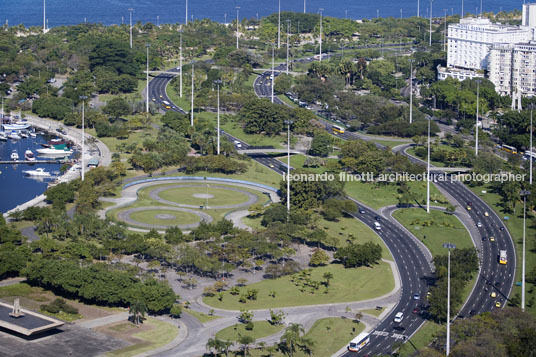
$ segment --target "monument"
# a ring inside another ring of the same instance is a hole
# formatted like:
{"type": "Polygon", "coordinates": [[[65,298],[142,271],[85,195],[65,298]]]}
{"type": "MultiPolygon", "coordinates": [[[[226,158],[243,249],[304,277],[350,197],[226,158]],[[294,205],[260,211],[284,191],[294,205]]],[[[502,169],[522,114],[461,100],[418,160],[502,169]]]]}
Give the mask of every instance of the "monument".
{"type": "Polygon", "coordinates": [[[24,314],[20,309],[20,300],[21,299],[17,298],[14,300],[14,304],[13,309],[11,313],[9,313],[9,316],[16,318],[23,317],[24,315],[24,314]]]}

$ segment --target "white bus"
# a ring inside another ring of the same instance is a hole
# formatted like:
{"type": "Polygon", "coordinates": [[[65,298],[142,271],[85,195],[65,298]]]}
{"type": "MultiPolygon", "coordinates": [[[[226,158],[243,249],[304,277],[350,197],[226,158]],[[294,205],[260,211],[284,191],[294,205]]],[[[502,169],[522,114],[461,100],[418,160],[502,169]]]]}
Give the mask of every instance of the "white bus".
{"type": "Polygon", "coordinates": [[[332,130],[334,133],[338,133],[343,134],[345,132],[345,128],[341,126],[337,125],[334,125],[332,126],[332,130]]]}
{"type": "Polygon", "coordinates": [[[500,250],[499,259],[499,263],[505,265],[507,264],[507,254],[506,250],[500,250]]]}
{"type": "Polygon", "coordinates": [[[370,342],[370,334],[365,332],[361,333],[356,337],[352,340],[350,342],[347,348],[350,351],[354,352],[358,352],[370,342]]]}

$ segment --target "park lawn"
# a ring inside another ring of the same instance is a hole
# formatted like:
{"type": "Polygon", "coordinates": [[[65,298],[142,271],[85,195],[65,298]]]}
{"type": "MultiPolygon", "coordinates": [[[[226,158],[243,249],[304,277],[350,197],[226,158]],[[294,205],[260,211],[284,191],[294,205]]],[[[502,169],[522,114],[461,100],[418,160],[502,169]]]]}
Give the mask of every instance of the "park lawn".
{"type": "Polygon", "coordinates": [[[188,224],[192,224],[200,221],[200,218],[196,215],[192,213],[176,211],[172,210],[159,209],[157,210],[151,210],[134,212],[129,215],[134,220],[138,222],[149,224],[160,225],[170,225],[172,226],[188,224]],[[156,218],[156,215],[160,215],[163,214],[168,214],[177,217],[173,219],[162,219],[156,218]]]}
{"type": "Polygon", "coordinates": [[[195,310],[189,309],[184,309],[183,312],[185,312],[189,314],[199,320],[202,324],[221,318],[221,316],[211,315],[206,314],[195,310]]]}
{"type": "MultiPolygon", "coordinates": [[[[516,215],[503,209],[501,196],[493,191],[492,186],[488,184],[476,187],[466,186],[470,189],[478,196],[494,209],[497,214],[503,221],[513,239],[516,252],[516,281],[521,281],[522,265],[522,254],[523,208],[523,203],[519,201],[516,205],[516,215]],[[508,220],[503,219],[504,216],[509,216],[508,220]],[[487,192],[484,195],[482,189],[487,192]]],[[[534,212],[527,210],[526,238],[526,270],[527,274],[536,268],[536,253],[534,249],[536,246],[530,238],[536,236],[536,227],[534,224],[534,212]]],[[[536,285],[526,282],[526,310],[536,316],[536,303],[533,302],[536,300],[536,285]]],[[[517,294],[521,295],[522,290],[520,286],[514,285],[510,298],[517,294]]]]}
{"type": "Polygon", "coordinates": [[[291,281],[294,275],[281,277],[276,279],[267,279],[260,282],[241,287],[239,295],[232,295],[227,291],[223,293],[223,298],[220,302],[217,296],[203,298],[204,303],[217,308],[235,310],[246,309],[251,310],[295,306],[314,305],[341,302],[351,302],[375,298],[389,293],[394,287],[393,274],[389,264],[383,261],[371,267],[362,267],[345,269],[342,265],[334,264],[322,267],[312,268],[311,280],[324,281],[323,274],[327,272],[334,274],[326,294],[324,285],[312,293],[310,288],[301,289],[291,281]],[[238,302],[240,295],[249,289],[258,289],[257,300],[249,300],[245,303],[238,302]],[[275,297],[268,296],[271,291],[275,291],[275,297]]]}
{"type": "MultiPolygon", "coordinates": [[[[398,198],[399,194],[397,191],[398,186],[396,183],[348,181],[345,184],[345,191],[350,197],[355,199],[374,209],[379,209],[386,206],[395,205],[399,203],[398,198]]],[[[417,198],[417,200],[423,204],[426,202],[426,181],[408,181],[408,185],[417,198]]],[[[447,200],[432,183],[430,186],[430,194],[432,205],[444,206],[448,204],[447,200]]]]}
{"type": "Polygon", "coordinates": [[[8,297],[24,297],[36,301],[41,302],[48,301],[50,293],[40,287],[35,287],[23,282],[16,284],[5,286],[0,287],[0,298],[4,299],[8,297]]]}
{"type": "Polygon", "coordinates": [[[380,139],[376,140],[371,140],[375,143],[386,146],[392,149],[392,148],[397,146],[399,145],[406,144],[406,143],[398,141],[386,140],[380,139]]]}
{"type": "Polygon", "coordinates": [[[243,193],[216,187],[212,183],[206,187],[175,187],[160,192],[158,196],[163,199],[181,204],[185,204],[199,206],[206,206],[208,201],[208,206],[232,205],[244,203],[248,201],[248,196],[243,193]],[[197,194],[208,194],[214,197],[204,198],[200,198],[193,196],[197,194]]]}
{"type": "MultiPolygon", "coordinates": [[[[132,356],[159,348],[168,344],[177,336],[178,330],[176,326],[172,324],[152,318],[149,318],[144,321],[144,325],[149,325],[151,329],[136,333],[132,333],[131,336],[142,341],[142,342],[120,349],[108,352],[104,355],[109,356],[119,356],[123,357],[132,356]]],[[[134,332],[135,326],[131,323],[124,323],[134,326],[133,330],[129,327],[124,329],[134,332]]]]}
{"type": "Polygon", "coordinates": [[[216,333],[216,338],[226,341],[228,340],[233,341],[238,341],[239,338],[246,335],[251,337],[255,339],[255,340],[273,335],[279,332],[284,328],[284,324],[277,325],[273,325],[266,321],[252,321],[254,326],[253,330],[245,330],[245,324],[239,323],[225,328],[221,330],[216,333]]]}
{"type": "Polygon", "coordinates": [[[428,247],[433,256],[446,255],[446,249],[441,246],[445,243],[454,243],[458,249],[474,247],[473,243],[469,234],[464,225],[460,222],[456,216],[440,211],[431,209],[429,215],[424,209],[418,208],[407,208],[397,210],[393,213],[393,217],[397,219],[400,223],[428,247]],[[429,222],[435,223],[429,227],[425,225],[429,222]]]}
{"type": "MultiPolygon", "coordinates": [[[[184,110],[184,111],[189,112],[191,107],[191,99],[190,94],[191,96],[190,90],[187,90],[183,83],[183,97],[181,98],[178,92],[175,88],[173,84],[174,81],[178,81],[180,77],[176,76],[167,86],[166,89],[166,93],[172,103],[184,110]]],[[[195,102],[194,105],[195,107],[195,102]]],[[[195,112],[194,115],[195,117],[195,112]]]]}
{"type": "MultiPolygon", "coordinates": [[[[143,80],[138,80],[137,86],[136,90],[130,93],[114,94],[98,94],[99,101],[107,102],[115,98],[123,98],[128,101],[132,101],[136,100],[138,101],[143,100],[142,93],[145,89],[147,84],[144,78],[143,80]]],[[[149,79],[151,82],[151,75],[149,79]]]]}
{"type": "MultiPolygon", "coordinates": [[[[119,139],[115,137],[102,137],[98,139],[104,143],[112,153],[119,152],[118,145],[124,144],[128,145],[133,143],[137,143],[140,148],[142,143],[146,139],[153,139],[157,136],[158,130],[151,127],[147,127],[147,128],[140,130],[133,131],[129,133],[129,137],[125,139],[119,139]]],[[[88,129],[87,128],[85,132],[97,138],[96,132],[94,128],[88,129]]],[[[124,154],[120,154],[127,159],[131,155],[124,154]]],[[[127,162],[127,166],[130,167],[130,166],[127,162]]]]}
{"type": "Polygon", "coordinates": [[[430,321],[426,321],[424,325],[405,343],[401,347],[399,351],[401,357],[406,357],[413,356],[415,352],[423,349],[429,345],[433,340],[437,334],[445,328],[445,325],[440,325],[434,322],[430,321]]]}
{"type": "Polygon", "coordinates": [[[318,223],[318,227],[323,230],[331,237],[338,239],[339,243],[339,247],[345,246],[351,242],[355,244],[363,244],[367,242],[372,242],[378,244],[382,247],[382,259],[393,260],[393,259],[383,240],[368,226],[359,220],[349,216],[338,218],[338,221],[329,221],[322,218],[318,223]]]}
{"type": "Polygon", "coordinates": [[[278,94],[277,97],[282,101],[288,105],[293,108],[296,108],[300,106],[294,102],[289,98],[286,95],[282,94],[278,94]]]}
{"type": "Polygon", "coordinates": [[[383,306],[382,309],[370,309],[360,310],[360,312],[374,316],[379,317],[384,310],[383,306]]]}
{"type": "Polygon", "coordinates": [[[249,216],[243,217],[241,221],[248,226],[255,230],[263,230],[266,228],[261,224],[262,218],[263,217],[257,217],[253,218],[249,216]]]}

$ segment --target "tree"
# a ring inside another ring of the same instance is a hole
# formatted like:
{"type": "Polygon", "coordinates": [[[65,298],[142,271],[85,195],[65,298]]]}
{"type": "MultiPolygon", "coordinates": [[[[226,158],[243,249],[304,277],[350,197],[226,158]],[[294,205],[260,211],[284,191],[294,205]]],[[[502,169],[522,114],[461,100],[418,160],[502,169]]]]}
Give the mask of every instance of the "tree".
{"type": "Polygon", "coordinates": [[[132,317],[133,322],[137,325],[141,322],[142,322],[145,317],[145,313],[147,312],[147,308],[145,304],[142,300],[137,300],[130,304],[130,306],[129,313],[132,317]]]}
{"type": "Polygon", "coordinates": [[[126,100],[120,97],[115,97],[110,100],[102,110],[105,113],[110,115],[114,118],[118,118],[122,116],[127,115],[131,113],[131,109],[129,105],[126,100]]]}
{"type": "Polygon", "coordinates": [[[282,324],[285,317],[285,313],[282,311],[276,312],[270,309],[269,311],[270,313],[270,318],[269,320],[270,324],[275,325],[277,325],[282,324]]]}
{"type": "Polygon", "coordinates": [[[327,157],[330,153],[333,140],[332,136],[324,131],[316,131],[314,134],[310,149],[308,154],[315,156],[327,157]]]}
{"type": "Polygon", "coordinates": [[[309,263],[310,266],[323,266],[328,264],[329,262],[329,257],[327,253],[320,249],[315,249],[315,250],[312,255],[310,260],[309,263]]]}
{"type": "Polygon", "coordinates": [[[284,347],[285,351],[289,356],[293,356],[296,351],[296,346],[300,343],[301,337],[304,333],[303,325],[296,323],[291,323],[285,330],[281,338],[280,344],[284,347]]]}
{"type": "Polygon", "coordinates": [[[329,287],[330,283],[330,282],[333,278],[333,274],[330,272],[325,272],[323,275],[324,280],[325,278],[325,283],[326,287],[329,287]]]}
{"type": "Polygon", "coordinates": [[[249,345],[255,343],[255,339],[253,337],[246,335],[244,335],[239,337],[238,342],[242,345],[242,349],[244,353],[244,355],[248,355],[249,353],[249,345]]]}
{"type": "Polygon", "coordinates": [[[350,244],[342,248],[338,249],[334,256],[337,259],[342,261],[343,265],[347,268],[351,267],[368,266],[377,263],[381,258],[381,246],[377,244],[370,242],[362,244],[350,244]]]}
{"type": "Polygon", "coordinates": [[[173,304],[173,305],[170,310],[170,315],[175,318],[179,318],[181,316],[182,312],[182,306],[183,305],[175,303],[177,304],[173,304]]]}
{"type": "Polygon", "coordinates": [[[246,324],[252,321],[253,317],[253,313],[252,313],[247,310],[241,310],[241,312],[238,318],[239,321],[245,324],[246,324]]]}

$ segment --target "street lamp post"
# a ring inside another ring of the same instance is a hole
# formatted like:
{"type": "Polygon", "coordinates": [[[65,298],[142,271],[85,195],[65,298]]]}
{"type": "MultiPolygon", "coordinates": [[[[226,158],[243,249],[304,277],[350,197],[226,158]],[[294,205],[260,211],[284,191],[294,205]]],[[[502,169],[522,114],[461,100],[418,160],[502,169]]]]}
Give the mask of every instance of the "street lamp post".
{"type": "Polygon", "coordinates": [[[304,0],[304,8],[303,12],[306,13],[306,0],[304,0]]]}
{"type": "MultiPolygon", "coordinates": [[[[522,312],[526,311],[525,310],[525,270],[526,266],[525,257],[526,230],[526,197],[532,192],[525,190],[523,190],[519,193],[522,195],[524,204],[523,215],[523,228],[522,259],[522,299],[521,304],[522,312]]],[[[532,158],[529,159],[532,160],[532,158]]]]}
{"type": "Polygon", "coordinates": [[[464,0],[462,0],[461,7],[461,17],[463,20],[464,16],[464,0]]]}
{"type": "Polygon", "coordinates": [[[84,181],[85,175],[85,160],[84,156],[85,150],[85,127],[84,123],[85,115],[85,101],[88,97],[83,95],[78,98],[82,100],[82,136],[81,157],[82,166],[81,171],[81,180],[84,181]]]}
{"type": "Polygon", "coordinates": [[[146,43],[146,112],[149,113],[149,47],[152,46],[148,43],[146,43]]]}
{"type": "Polygon", "coordinates": [[[320,15],[320,23],[319,40],[319,61],[322,61],[322,11],[325,9],[321,8],[319,9],[320,15]]]}
{"type": "Polygon", "coordinates": [[[131,8],[128,9],[128,10],[130,14],[130,25],[129,29],[130,41],[130,46],[131,50],[133,48],[132,31],[132,12],[135,10],[131,8]]]}
{"type": "Polygon", "coordinates": [[[273,44],[272,47],[272,62],[271,89],[271,103],[274,103],[274,93],[275,75],[275,57],[274,53],[275,49],[275,44],[273,44]]]}
{"type": "Polygon", "coordinates": [[[185,25],[189,24],[188,23],[188,0],[186,0],[185,7],[185,25]]]}
{"type": "Polygon", "coordinates": [[[475,137],[475,156],[478,156],[478,136],[479,116],[479,86],[481,82],[482,81],[477,79],[477,80],[474,81],[477,83],[477,94],[476,113],[476,118],[475,137]]]}
{"type": "Polygon", "coordinates": [[[290,38],[290,31],[291,25],[290,27],[291,20],[289,19],[287,19],[287,41],[286,66],[286,74],[289,75],[289,56],[290,38]]]}
{"type": "Polygon", "coordinates": [[[533,110],[534,106],[531,102],[530,107],[530,129],[529,150],[531,154],[530,153],[529,160],[529,184],[532,185],[533,167],[532,161],[533,161],[532,153],[533,151],[533,110]]]}
{"type": "Polygon", "coordinates": [[[46,33],[46,0],[43,0],[43,33],[46,33]]]}
{"type": "Polygon", "coordinates": [[[179,31],[180,37],[180,44],[179,51],[180,49],[179,60],[180,73],[179,84],[179,95],[182,99],[183,93],[183,65],[182,46],[182,36],[183,32],[181,28],[179,31]]]}
{"type": "Polygon", "coordinates": [[[446,49],[447,31],[447,15],[448,9],[443,9],[444,13],[444,27],[443,44],[443,50],[445,53],[446,49]]]}
{"type": "Polygon", "coordinates": [[[293,121],[291,120],[285,120],[285,122],[284,122],[287,126],[287,130],[288,134],[287,143],[287,219],[289,218],[290,212],[290,127],[293,123],[293,121]]]}
{"type": "Polygon", "coordinates": [[[193,128],[194,124],[194,63],[192,60],[191,66],[192,64],[192,68],[191,93],[191,125],[193,128]]]}
{"type": "Polygon", "coordinates": [[[237,13],[237,17],[236,22],[237,20],[236,29],[236,47],[238,50],[239,46],[239,11],[240,7],[238,6],[236,7],[237,13]]]}
{"type": "Polygon", "coordinates": [[[217,86],[217,153],[219,156],[220,152],[220,85],[222,84],[222,80],[219,79],[215,81],[215,82],[217,86]]]}
{"type": "Polygon", "coordinates": [[[430,134],[430,124],[431,118],[429,118],[428,121],[428,138],[427,143],[428,145],[427,152],[427,198],[426,209],[427,213],[430,213],[430,149],[431,145],[430,134]]]}
{"type": "Polygon", "coordinates": [[[412,65],[414,60],[412,59],[410,59],[410,99],[409,118],[409,122],[411,125],[412,121],[413,113],[412,107],[413,107],[412,101],[413,103],[413,97],[412,80],[413,74],[412,65]]]}
{"type": "Polygon", "coordinates": [[[430,0],[430,13],[429,30],[430,34],[429,39],[429,46],[433,45],[432,44],[432,6],[433,0],[430,0]]]}
{"type": "Polygon", "coordinates": [[[449,243],[445,243],[444,242],[443,247],[448,249],[448,274],[447,295],[447,326],[446,347],[446,355],[448,356],[450,352],[450,249],[454,249],[457,247],[453,244],[449,243]]]}
{"type": "Polygon", "coordinates": [[[417,0],[418,4],[417,2],[417,17],[420,17],[420,0],[417,0]]]}
{"type": "Polygon", "coordinates": [[[280,41],[281,23],[281,5],[280,7],[281,2],[282,1],[278,0],[278,50],[280,47],[280,41]]]}

